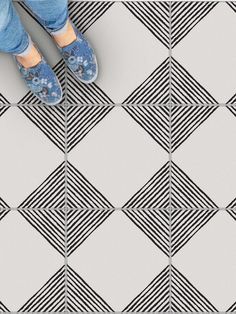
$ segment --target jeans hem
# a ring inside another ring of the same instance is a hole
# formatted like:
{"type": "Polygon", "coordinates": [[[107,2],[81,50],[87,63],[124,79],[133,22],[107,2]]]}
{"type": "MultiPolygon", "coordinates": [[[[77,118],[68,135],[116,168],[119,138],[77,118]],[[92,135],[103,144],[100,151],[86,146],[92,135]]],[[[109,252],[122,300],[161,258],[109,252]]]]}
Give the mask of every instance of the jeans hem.
{"type": "Polygon", "coordinates": [[[21,52],[17,53],[13,53],[13,55],[18,56],[23,56],[27,55],[33,46],[33,43],[31,38],[28,33],[28,42],[26,48],[24,48],[21,52]]]}
{"type": "Polygon", "coordinates": [[[64,34],[66,32],[68,24],[68,17],[64,25],[65,26],[63,26],[57,30],[49,31],[51,35],[57,35],[64,34]]]}

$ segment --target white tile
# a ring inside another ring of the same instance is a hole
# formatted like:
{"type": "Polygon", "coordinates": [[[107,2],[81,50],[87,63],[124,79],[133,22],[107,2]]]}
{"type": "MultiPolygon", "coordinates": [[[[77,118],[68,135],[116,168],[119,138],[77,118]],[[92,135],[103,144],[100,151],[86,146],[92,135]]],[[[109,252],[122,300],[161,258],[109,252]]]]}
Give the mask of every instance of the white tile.
{"type": "Polygon", "coordinates": [[[100,67],[99,76],[96,83],[114,102],[119,103],[123,102],[133,91],[137,87],[168,57],[168,49],[140,22],[121,2],[117,2],[90,27],[86,34],[92,43],[96,51],[100,67]]]}
{"type": "Polygon", "coordinates": [[[173,154],[173,161],[202,189],[218,206],[223,207],[227,206],[235,197],[235,187],[236,163],[236,151],[235,147],[236,133],[236,117],[226,108],[218,107],[218,109],[193,132],[189,137],[173,154]]]}
{"type": "Polygon", "coordinates": [[[121,311],[168,265],[168,259],[166,255],[154,245],[152,241],[126,217],[124,213],[120,211],[116,211],[73,253],[69,259],[69,264],[106,302],[116,311],[121,311]]]}
{"type": "Polygon", "coordinates": [[[116,107],[100,122],[86,136],[72,151],[69,155],[69,160],[114,206],[122,206],[161,168],[168,159],[168,153],[129,115],[122,107],[116,107]]]}
{"type": "Polygon", "coordinates": [[[40,130],[37,126],[32,123],[17,107],[12,107],[0,117],[0,144],[1,148],[0,163],[0,194],[3,200],[11,207],[16,207],[40,185],[58,166],[64,159],[64,155],[40,130]]]}
{"type": "Polygon", "coordinates": [[[63,264],[64,260],[62,256],[41,236],[39,232],[30,225],[20,214],[20,213],[14,210],[7,214],[0,222],[0,252],[1,256],[0,261],[0,298],[4,305],[11,311],[17,311],[54,275],[63,264]]]}
{"type": "Polygon", "coordinates": [[[235,41],[236,33],[236,13],[228,6],[226,2],[219,2],[182,40],[173,50],[173,56],[204,88],[219,102],[227,102],[236,92],[235,84],[236,76],[235,68],[236,66],[236,45],[235,41]]]}
{"type": "Polygon", "coordinates": [[[215,307],[220,311],[224,312],[235,302],[236,280],[236,250],[235,246],[236,238],[236,221],[225,211],[220,211],[185,245],[173,258],[173,264],[215,307]]]}

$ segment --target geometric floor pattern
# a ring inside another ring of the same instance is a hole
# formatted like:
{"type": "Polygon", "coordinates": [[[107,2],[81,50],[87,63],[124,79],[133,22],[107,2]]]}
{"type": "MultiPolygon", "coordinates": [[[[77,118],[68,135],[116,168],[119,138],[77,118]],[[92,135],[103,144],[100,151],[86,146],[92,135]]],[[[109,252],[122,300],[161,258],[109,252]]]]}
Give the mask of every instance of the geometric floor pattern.
{"type": "Polygon", "coordinates": [[[100,72],[97,81],[87,86],[77,82],[66,67],[56,48],[21,0],[14,3],[25,25],[56,73],[61,83],[64,95],[60,104],[54,107],[45,106],[26,89],[20,78],[11,56],[0,54],[0,246],[0,312],[77,312],[81,313],[104,312],[172,312],[177,313],[236,312],[236,143],[236,43],[235,39],[236,19],[236,2],[169,2],[143,1],[137,2],[69,1],[70,18],[92,43],[97,53],[100,72]]]}

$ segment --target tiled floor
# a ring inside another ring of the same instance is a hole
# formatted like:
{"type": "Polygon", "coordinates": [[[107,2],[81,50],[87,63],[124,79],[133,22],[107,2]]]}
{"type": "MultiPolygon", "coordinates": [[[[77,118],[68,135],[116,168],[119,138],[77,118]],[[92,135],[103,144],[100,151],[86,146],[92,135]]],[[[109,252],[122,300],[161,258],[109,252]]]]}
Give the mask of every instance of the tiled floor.
{"type": "Polygon", "coordinates": [[[88,86],[78,83],[66,69],[57,50],[47,35],[26,11],[26,7],[19,1],[16,5],[25,25],[60,78],[64,91],[62,104],[52,108],[41,104],[26,89],[10,56],[0,55],[0,259],[0,312],[176,312],[236,312],[236,63],[236,2],[91,2],[71,1],[69,5],[72,19],[91,41],[97,53],[100,69],[99,80],[88,86]]]}

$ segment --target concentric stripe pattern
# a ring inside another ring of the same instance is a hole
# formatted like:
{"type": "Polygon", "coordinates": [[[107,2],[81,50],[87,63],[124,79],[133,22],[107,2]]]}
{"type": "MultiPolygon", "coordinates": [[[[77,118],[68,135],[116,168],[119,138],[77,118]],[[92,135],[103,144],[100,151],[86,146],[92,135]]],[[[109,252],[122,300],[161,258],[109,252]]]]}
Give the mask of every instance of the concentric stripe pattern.
{"type": "Polygon", "coordinates": [[[95,83],[88,84],[84,84],[78,81],[74,76],[68,68],[67,75],[67,95],[66,100],[67,104],[112,104],[113,102],[105,92],[95,83]]]}
{"type": "Polygon", "coordinates": [[[197,82],[194,78],[177,60],[172,57],[171,66],[171,102],[174,104],[217,104],[217,102],[209,93],[206,89],[197,82]]]}
{"type": "Polygon", "coordinates": [[[158,247],[169,257],[170,245],[170,228],[169,223],[170,215],[169,210],[124,210],[123,212],[129,217],[132,222],[136,225],[152,240],[154,244],[158,247]]]}
{"type": "Polygon", "coordinates": [[[46,282],[44,286],[40,288],[40,290],[33,295],[26,303],[26,304],[21,307],[18,312],[47,312],[56,313],[65,311],[65,267],[63,266],[46,282]]]}
{"type": "Polygon", "coordinates": [[[227,210],[230,215],[236,220],[236,209],[232,210],[227,210]]]}
{"type": "Polygon", "coordinates": [[[217,106],[174,106],[174,104],[171,108],[171,147],[173,152],[193,133],[197,128],[217,110],[217,106]]]}
{"type": "Polygon", "coordinates": [[[231,305],[230,308],[225,312],[236,312],[236,301],[233,305],[232,303],[232,307],[231,305]]]}
{"type": "Polygon", "coordinates": [[[44,182],[42,182],[40,186],[27,197],[19,206],[19,208],[63,208],[65,205],[65,163],[63,162],[46,178],[44,182]]]}
{"type": "Polygon", "coordinates": [[[67,109],[67,150],[70,151],[97,125],[114,107],[109,105],[99,106],[84,106],[72,106],[67,109]]]}
{"type": "Polygon", "coordinates": [[[236,106],[227,106],[227,107],[234,115],[236,118],[236,106]]]}
{"type": "Polygon", "coordinates": [[[4,105],[10,104],[9,103],[9,101],[0,93],[0,118],[2,114],[3,116],[4,112],[6,112],[10,107],[8,106],[1,106],[1,104],[4,105]]]}
{"type": "Polygon", "coordinates": [[[10,312],[4,304],[0,301],[0,312],[4,312],[2,313],[6,312],[10,312]]]}
{"type": "Polygon", "coordinates": [[[169,153],[169,135],[170,137],[169,130],[170,124],[169,120],[170,114],[170,110],[168,106],[155,106],[157,107],[151,106],[125,106],[124,109],[131,115],[133,119],[143,127],[157,143],[161,145],[169,153]]]}
{"type": "Polygon", "coordinates": [[[172,48],[176,46],[199,22],[217,5],[217,2],[189,2],[179,1],[173,2],[172,0],[171,5],[171,21],[172,29],[171,34],[172,44],[172,48]]]}
{"type": "Polygon", "coordinates": [[[63,153],[65,149],[65,108],[61,106],[22,106],[18,108],[44,133],[63,153]]]}
{"type": "Polygon", "coordinates": [[[67,211],[67,252],[68,256],[74,252],[90,235],[93,232],[112,214],[113,210],[109,209],[109,210],[104,209],[100,210],[92,209],[93,210],[76,209],[67,211]]]}
{"type": "Polygon", "coordinates": [[[0,104],[5,104],[3,105],[7,104],[11,104],[10,103],[0,92],[0,104]]]}
{"type": "Polygon", "coordinates": [[[113,4],[115,2],[94,2],[78,1],[80,2],[74,1],[76,2],[69,2],[68,6],[70,18],[82,33],[85,33],[88,28],[92,26],[113,4]]]}
{"type": "Polygon", "coordinates": [[[228,210],[227,210],[230,215],[236,220],[236,198],[227,206],[228,210]]]}
{"type": "Polygon", "coordinates": [[[65,254],[65,214],[64,210],[30,210],[19,210],[19,213],[39,232],[56,250],[64,256],[65,254]]]}
{"type": "Polygon", "coordinates": [[[170,283],[169,281],[170,273],[169,266],[167,266],[134,300],[121,312],[133,312],[137,313],[156,312],[160,313],[165,312],[169,312],[169,287],[170,283]]]}
{"type": "Polygon", "coordinates": [[[199,230],[218,212],[215,210],[183,210],[185,209],[178,210],[172,209],[171,214],[171,248],[172,256],[176,254],[199,230]]]}
{"type": "Polygon", "coordinates": [[[236,5],[235,1],[230,1],[226,2],[236,13],[236,5]]]}
{"type": "Polygon", "coordinates": [[[171,268],[171,274],[172,278],[171,285],[171,311],[179,313],[182,312],[188,313],[205,312],[217,312],[217,309],[195,288],[173,265],[171,268]]]}
{"type": "MultiPolygon", "coordinates": [[[[54,70],[62,86],[64,96],[60,105],[48,107],[43,104],[29,91],[18,103],[19,110],[42,132],[45,140],[49,140],[65,155],[65,161],[58,165],[30,195],[18,207],[18,212],[45,240],[46,245],[50,244],[65,264],[41,287],[36,291],[18,311],[20,312],[45,313],[73,312],[78,313],[102,313],[117,312],[99,291],[95,291],[92,283],[69,266],[72,259],[95,233],[104,222],[108,223],[115,210],[119,210],[141,231],[140,235],[147,238],[154,250],[166,258],[165,268],[148,284],[144,285],[138,295],[125,306],[123,312],[151,313],[158,312],[194,313],[217,312],[215,307],[195,286],[175,266],[175,256],[184,252],[184,247],[217,214],[218,205],[191,179],[187,173],[171,160],[171,154],[180,148],[205,121],[214,115],[218,102],[196,78],[191,74],[191,70],[179,63],[178,58],[173,58],[175,48],[187,35],[191,36],[201,21],[214,12],[217,2],[184,2],[130,1],[121,3],[100,1],[69,1],[70,18],[82,33],[91,31],[117,6],[125,10],[131,21],[146,29],[146,34],[167,52],[160,65],[156,64],[122,100],[122,104],[115,104],[108,90],[102,88],[103,77],[94,83],[86,85],[79,82],[61,60],[54,66],[54,70]],[[96,126],[105,118],[109,119],[109,114],[116,105],[121,107],[155,142],[158,147],[169,155],[159,170],[120,208],[115,208],[111,203],[70,161],[70,153],[89,133],[96,130],[96,126]]],[[[8,117],[10,102],[0,93],[0,115],[3,120],[8,117]]],[[[7,221],[10,209],[7,203],[0,197],[0,222],[7,221]]],[[[231,220],[236,219],[236,198],[225,208],[231,220]]],[[[226,105],[231,114],[236,115],[236,94],[229,99],[226,105]]],[[[0,312],[10,312],[7,305],[0,295],[0,312]]],[[[229,12],[236,11],[236,4],[232,1],[224,5],[229,12]]],[[[227,312],[236,312],[236,302],[228,308],[227,312]]],[[[23,2],[19,4],[35,19],[31,12],[23,2]]],[[[127,54],[127,58],[133,57],[127,54]]]]}
{"type": "Polygon", "coordinates": [[[110,306],[86,283],[69,265],[67,268],[67,277],[68,275],[67,282],[67,311],[72,312],[82,313],[101,312],[114,312],[110,306]]]}
{"type": "Polygon", "coordinates": [[[70,208],[111,208],[113,207],[111,203],[88,181],[72,164],[68,162],[67,171],[67,207],[70,208]]]}
{"type": "Polygon", "coordinates": [[[235,94],[228,100],[227,104],[236,104],[236,94],[235,94]]]}
{"type": "Polygon", "coordinates": [[[149,29],[151,33],[155,36],[169,49],[169,39],[170,17],[170,2],[134,2],[128,1],[130,2],[122,2],[135,16],[137,18],[149,29]]]}
{"type": "Polygon", "coordinates": [[[218,206],[193,182],[190,177],[186,174],[173,162],[171,164],[171,207],[174,208],[217,208],[218,206]]]}
{"type": "Polygon", "coordinates": [[[0,209],[0,221],[6,216],[9,211],[10,210],[4,210],[0,209]]]}
{"type": "Polygon", "coordinates": [[[9,208],[9,207],[5,201],[0,197],[0,208],[9,208]]]}
{"type": "Polygon", "coordinates": [[[229,208],[236,208],[236,198],[226,207],[229,208]]]}
{"type": "Polygon", "coordinates": [[[170,180],[169,176],[170,166],[168,161],[167,163],[163,165],[159,171],[138,191],[134,194],[132,198],[125,204],[124,204],[123,208],[166,208],[170,205],[169,202],[169,184],[170,180]]]}
{"type": "Polygon", "coordinates": [[[0,104],[0,118],[10,107],[5,106],[1,106],[0,104]]]}
{"type": "Polygon", "coordinates": [[[170,59],[168,58],[162,62],[159,67],[152,72],[130,95],[122,102],[125,104],[165,104],[169,103],[170,99],[170,85],[169,81],[170,77],[170,59]]]}

